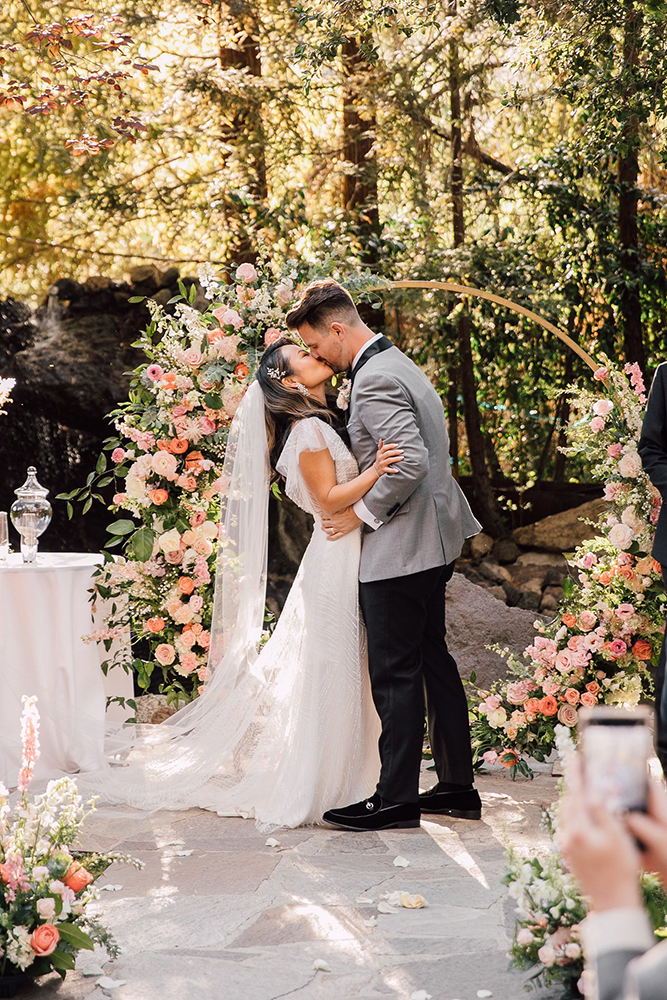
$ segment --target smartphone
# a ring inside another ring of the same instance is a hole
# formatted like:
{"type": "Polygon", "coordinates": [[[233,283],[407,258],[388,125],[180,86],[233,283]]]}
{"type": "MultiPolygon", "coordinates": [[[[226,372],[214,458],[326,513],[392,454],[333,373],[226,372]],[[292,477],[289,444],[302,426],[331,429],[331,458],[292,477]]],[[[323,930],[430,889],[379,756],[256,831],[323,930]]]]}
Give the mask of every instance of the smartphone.
{"type": "Polygon", "coordinates": [[[612,812],[636,811],[646,812],[649,774],[648,761],[652,753],[651,712],[649,708],[641,707],[631,710],[609,706],[597,706],[592,708],[579,710],[579,723],[586,784],[592,794],[604,802],[612,812]]]}

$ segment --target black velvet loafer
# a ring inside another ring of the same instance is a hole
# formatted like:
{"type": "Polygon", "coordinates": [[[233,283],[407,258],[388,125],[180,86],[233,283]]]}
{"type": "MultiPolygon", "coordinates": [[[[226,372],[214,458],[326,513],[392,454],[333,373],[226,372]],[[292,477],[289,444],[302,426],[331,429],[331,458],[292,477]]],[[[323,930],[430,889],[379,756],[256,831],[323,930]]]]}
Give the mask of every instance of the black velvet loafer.
{"type": "Polygon", "coordinates": [[[481,820],[481,802],[478,792],[472,785],[468,789],[454,790],[441,790],[440,783],[433,788],[419,795],[419,803],[422,814],[429,814],[446,815],[461,819],[481,820]]]}
{"type": "Polygon", "coordinates": [[[327,811],[322,818],[325,823],[343,829],[357,831],[374,831],[388,829],[420,827],[420,808],[418,803],[384,803],[377,793],[370,798],[346,807],[327,811]]]}

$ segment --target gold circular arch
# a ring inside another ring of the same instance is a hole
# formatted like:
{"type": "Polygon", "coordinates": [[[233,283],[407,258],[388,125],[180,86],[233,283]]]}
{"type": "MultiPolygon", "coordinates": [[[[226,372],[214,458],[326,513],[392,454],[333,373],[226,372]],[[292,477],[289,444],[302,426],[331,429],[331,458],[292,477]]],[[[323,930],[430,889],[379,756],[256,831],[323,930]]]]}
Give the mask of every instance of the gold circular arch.
{"type": "MultiPolygon", "coordinates": [[[[556,336],[582,359],[594,372],[599,366],[592,357],[565,333],[549,321],[538,314],[512,301],[480,289],[447,281],[429,280],[399,280],[390,282],[392,288],[412,288],[437,289],[460,295],[468,295],[490,301],[527,318],[556,336]]],[[[378,290],[388,286],[376,286],[378,290]]]]}

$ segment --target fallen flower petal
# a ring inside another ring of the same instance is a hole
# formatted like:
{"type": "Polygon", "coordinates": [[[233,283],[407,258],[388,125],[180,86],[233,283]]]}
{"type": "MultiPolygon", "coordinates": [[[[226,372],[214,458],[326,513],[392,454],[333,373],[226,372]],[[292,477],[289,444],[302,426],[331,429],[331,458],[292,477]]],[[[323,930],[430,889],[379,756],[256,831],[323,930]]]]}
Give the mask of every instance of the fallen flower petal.
{"type": "Polygon", "coordinates": [[[426,905],[425,899],[419,894],[412,895],[406,892],[401,892],[399,895],[399,902],[402,907],[411,909],[422,908],[426,905]]]}
{"type": "Polygon", "coordinates": [[[488,990],[483,989],[477,991],[477,996],[480,1000],[484,1000],[493,996],[492,992],[488,990]]]}
{"type": "Polygon", "coordinates": [[[371,904],[375,902],[372,897],[363,896],[359,896],[355,898],[355,902],[360,903],[364,903],[371,904]]]}
{"type": "Polygon", "coordinates": [[[397,856],[394,860],[393,863],[395,867],[400,867],[405,868],[410,865],[410,861],[405,858],[401,856],[397,856]]]}
{"type": "Polygon", "coordinates": [[[372,917],[364,921],[364,925],[371,928],[377,926],[378,920],[376,916],[372,916],[372,917]]]}
{"type": "Polygon", "coordinates": [[[122,890],[122,885],[116,884],[107,884],[99,887],[101,891],[118,891],[122,890]]]}
{"type": "Polygon", "coordinates": [[[316,959],[313,963],[313,969],[316,971],[330,972],[331,970],[330,966],[325,960],[321,959],[316,959]]]}
{"type": "Polygon", "coordinates": [[[186,849],[188,850],[178,851],[176,852],[176,856],[179,857],[187,857],[193,854],[193,849],[186,849]]]}
{"type": "Polygon", "coordinates": [[[379,901],[377,908],[378,912],[385,914],[394,914],[398,911],[386,901],[379,901]]]}
{"type": "Polygon", "coordinates": [[[279,847],[280,845],[279,841],[278,841],[274,838],[268,838],[265,843],[265,846],[275,848],[279,847]]]}
{"type": "Polygon", "coordinates": [[[410,1000],[432,1000],[432,995],[427,993],[425,990],[420,990],[412,993],[410,1000]]]}
{"type": "Polygon", "coordinates": [[[95,984],[103,989],[111,990],[127,984],[125,980],[114,980],[113,978],[106,976],[102,976],[95,984]]]}

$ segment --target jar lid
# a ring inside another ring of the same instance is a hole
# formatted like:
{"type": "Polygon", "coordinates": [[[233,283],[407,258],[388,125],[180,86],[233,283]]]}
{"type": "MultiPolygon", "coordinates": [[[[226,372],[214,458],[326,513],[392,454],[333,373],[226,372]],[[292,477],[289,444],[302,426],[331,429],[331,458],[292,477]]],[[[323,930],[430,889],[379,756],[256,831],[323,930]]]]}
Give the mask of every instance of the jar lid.
{"type": "Polygon", "coordinates": [[[22,497],[47,497],[49,490],[41,486],[37,479],[37,471],[34,466],[30,466],[27,470],[27,478],[23,486],[14,491],[17,496],[22,497]]]}

